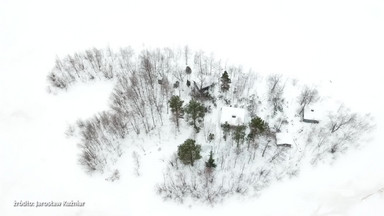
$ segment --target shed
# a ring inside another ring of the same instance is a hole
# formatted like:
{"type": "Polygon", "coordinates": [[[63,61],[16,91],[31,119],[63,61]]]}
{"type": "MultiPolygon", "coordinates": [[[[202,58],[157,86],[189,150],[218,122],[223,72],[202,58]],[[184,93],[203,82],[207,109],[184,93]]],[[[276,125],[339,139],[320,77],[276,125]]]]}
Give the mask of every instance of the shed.
{"type": "Polygon", "coordinates": [[[224,124],[227,123],[230,125],[234,126],[241,125],[245,124],[246,112],[246,110],[241,108],[225,107],[224,106],[221,110],[220,124],[224,124]]]}
{"type": "Polygon", "coordinates": [[[286,132],[278,132],[280,133],[276,133],[276,144],[277,146],[286,147],[292,147],[292,146],[294,143],[293,139],[290,133],[286,132]]]}

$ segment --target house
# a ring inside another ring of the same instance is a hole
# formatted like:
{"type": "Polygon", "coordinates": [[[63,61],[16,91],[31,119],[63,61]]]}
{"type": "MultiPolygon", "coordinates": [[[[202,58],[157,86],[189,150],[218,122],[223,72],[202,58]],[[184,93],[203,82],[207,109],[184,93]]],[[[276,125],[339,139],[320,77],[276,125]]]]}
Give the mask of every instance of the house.
{"type": "Polygon", "coordinates": [[[204,99],[208,99],[212,97],[211,96],[209,92],[211,88],[212,88],[216,85],[214,84],[212,84],[205,87],[201,87],[201,89],[194,80],[193,82],[194,86],[193,85],[192,92],[192,96],[196,98],[204,99]]]}
{"type": "Polygon", "coordinates": [[[286,132],[280,132],[276,133],[276,145],[279,147],[292,147],[292,146],[294,143],[293,139],[290,133],[286,132]]]}
{"type": "Polygon", "coordinates": [[[319,117],[320,109],[316,107],[305,107],[303,112],[302,114],[303,122],[310,123],[315,123],[315,124],[319,123],[319,117]]]}
{"type": "Polygon", "coordinates": [[[227,107],[222,107],[221,112],[220,120],[220,124],[223,124],[227,123],[232,126],[242,125],[245,124],[246,116],[246,110],[241,108],[227,107]]]}

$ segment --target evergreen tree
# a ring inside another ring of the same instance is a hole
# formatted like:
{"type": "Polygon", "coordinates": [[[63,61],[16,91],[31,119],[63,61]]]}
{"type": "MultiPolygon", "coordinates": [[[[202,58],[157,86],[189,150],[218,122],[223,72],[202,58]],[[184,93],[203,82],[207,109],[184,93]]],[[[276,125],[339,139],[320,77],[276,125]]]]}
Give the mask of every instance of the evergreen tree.
{"type": "Polygon", "coordinates": [[[228,74],[227,71],[224,71],[224,72],[221,77],[221,91],[224,92],[228,91],[230,87],[231,79],[230,79],[228,74]]]}
{"type": "Polygon", "coordinates": [[[268,124],[259,117],[254,117],[256,118],[252,118],[251,122],[249,123],[250,133],[249,132],[248,138],[253,139],[258,135],[264,133],[268,128],[268,124]]]}
{"type": "Polygon", "coordinates": [[[213,153],[211,149],[210,154],[208,161],[205,162],[205,163],[206,168],[213,169],[211,168],[216,168],[217,164],[216,166],[215,161],[213,158],[213,153]]]}
{"type": "Polygon", "coordinates": [[[224,122],[226,123],[221,125],[223,132],[223,137],[226,142],[226,139],[230,131],[230,124],[229,126],[228,122],[224,122]]]}
{"type": "Polygon", "coordinates": [[[208,141],[211,142],[214,140],[215,136],[214,134],[210,133],[208,136],[208,141]]]}
{"type": "Polygon", "coordinates": [[[246,133],[245,134],[246,126],[244,125],[238,125],[240,126],[235,126],[233,134],[233,138],[236,143],[238,148],[239,148],[240,143],[244,141],[246,133]]]}
{"type": "Polygon", "coordinates": [[[200,152],[201,150],[201,146],[195,143],[195,140],[191,139],[187,139],[183,144],[178,146],[178,157],[185,165],[189,165],[193,166],[195,161],[201,158],[200,152]]]}
{"type": "Polygon", "coordinates": [[[200,128],[197,124],[202,122],[205,115],[205,110],[204,105],[192,99],[189,103],[185,108],[185,112],[187,113],[187,120],[188,120],[190,125],[194,125],[193,126],[197,134],[200,130],[200,128]]]}
{"type": "Polygon", "coordinates": [[[181,100],[179,96],[175,96],[175,95],[170,98],[169,103],[170,108],[175,120],[177,128],[179,129],[179,118],[183,117],[184,111],[182,106],[184,101],[181,100]]]}
{"type": "Polygon", "coordinates": [[[192,71],[190,67],[188,65],[185,70],[188,75],[192,73],[192,71]]]}

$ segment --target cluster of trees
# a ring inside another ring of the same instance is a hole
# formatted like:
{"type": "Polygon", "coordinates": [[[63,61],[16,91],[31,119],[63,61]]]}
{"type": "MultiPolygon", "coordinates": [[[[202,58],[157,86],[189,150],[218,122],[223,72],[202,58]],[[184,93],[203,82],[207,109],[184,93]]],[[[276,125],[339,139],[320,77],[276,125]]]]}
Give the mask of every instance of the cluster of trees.
{"type": "Polygon", "coordinates": [[[77,82],[86,82],[98,79],[102,79],[106,80],[113,79],[132,65],[133,50],[129,48],[123,49],[116,53],[109,48],[105,49],[99,49],[93,48],[80,53],[76,53],[73,55],[69,55],[61,59],[57,58],[54,67],[48,76],[48,81],[53,89],[66,89],[71,85],[77,82]]]}
{"type": "Polygon", "coordinates": [[[272,116],[276,115],[278,111],[283,113],[284,101],[283,94],[285,86],[285,82],[283,85],[283,80],[282,75],[278,74],[275,74],[268,77],[268,101],[271,105],[272,109],[272,116]]]}
{"type": "MultiPolygon", "coordinates": [[[[178,154],[178,159],[185,165],[189,165],[194,166],[194,162],[202,158],[200,153],[201,151],[201,145],[197,144],[195,140],[191,139],[187,139],[184,143],[178,146],[178,151],[177,156],[178,154]]],[[[213,158],[213,153],[214,152],[210,151],[210,155],[208,161],[205,162],[206,169],[207,168],[211,170],[217,166],[214,159],[213,158]]]]}
{"type": "Polygon", "coordinates": [[[148,55],[142,55],[141,67],[124,76],[119,78],[111,97],[111,108],[117,113],[122,116],[126,116],[129,122],[129,124],[138,135],[142,128],[147,133],[156,127],[163,124],[163,109],[171,93],[171,88],[169,83],[165,77],[161,85],[157,83],[156,72],[154,66],[151,62],[148,55]]]}
{"type": "MultiPolygon", "coordinates": [[[[186,46],[184,50],[173,50],[168,48],[149,50],[144,50],[135,55],[131,48],[124,48],[115,52],[111,49],[91,49],[65,57],[61,59],[57,58],[54,67],[47,77],[51,90],[66,89],[78,82],[89,82],[95,80],[115,80],[116,84],[112,93],[110,103],[110,110],[99,115],[104,119],[111,119],[111,125],[117,125],[111,128],[108,123],[96,130],[87,130],[81,133],[82,139],[80,146],[82,152],[80,162],[91,170],[102,171],[108,162],[102,152],[108,152],[111,140],[108,135],[113,134],[113,140],[122,139],[131,131],[137,134],[143,132],[147,133],[164,124],[164,115],[170,111],[178,129],[180,125],[179,119],[185,116],[187,121],[194,129],[196,133],[200,131],[207,108],[198,99],[192,99],[184,106],[184,101],[174,93],[178,90],[179,96],[184,87],[179,85],[184,83],[186,76],[189,80],[193,69],[187,64],[192,63],[195,69],[194,76],[203,91],[205,85],[220,77],[221,66],[219,61],[215,60],[213,56],[207,56],[201,51],[194,53],[186,46]],[[184,57],[186,66],[182,65],[180,60],[184,57]],[[108,130],[106,136],[102,135],[102,130],[108,130]],[[93,133],[100,134],[93,136],[87,136],[93,133]],[[192,56],[193,61],[189,61],[192,56]]],[[[87,128],[98,127],[92,125],[98,125],[98,117],[88,120],[87,128]]],[[[229,89],[230,80],[227,73],[223,80],[224,88],[229,89]]],[[[79,125],[80,131],[84,130],[79,125]]]]}
{"type": "Polygon", "coordinates": [[[224,140],[226,141],[228,137],[231,133],[232,139],[236,144],[237,148],[239,148],[242,143],[247,140],[248,144],[248,149],[251,144],[253,144],[257,149],[257,138],[264,135],[271,135],[268,124],[263,120],[259,117],[257,116],[253,118],[252,118],[250,122],[248,124],[248,128],[246,125],[242,125],[232,126],[227,123],[221,125],[224,140]],[[247,133],[247,127],[248,129],[248,136],[247,133]]]}
{"type": "Polygon", "coordinates": [[[254,117],[256,118],[252,118],[249,124],[249,127],[250,131],[247,137],[248,139],[248,149],[251,144],[253,144],[257,149],[257,138],[258,138],[262,135],[266,134],[266,132],[270,130],[269,129],[268,123],[267,123],[259,117],[254,117]]]}
{"type": "Polygon", "coordinates": [[[202,51],[196,51],[194,55],[193,63],[194,63],[196,82],[200,90],[201,89],[210,84],[219,77],[222,70],[221,66],[221,62],[220,60],[216,60],[212,54],[208,56],[202,51]]]}
{"type": "Polygon", "coordinates": [[[90,173],[96,171],[103,172],[108,165],[113,165],[116,159],[122,155],[122,150],[120,140],[124,138],[127,134],[127,125],[123,121],[123,119],[116,115],[112,115],[106,112],[103,112],[95,116],[91,119],[84,121],[79,120],[77,123],[79,130],[79,134],[81,138],[81,142],[79,146],[82,151],[79,160],[80,164],[84,167],[86,171],[90,173]]]}
{"type": "MultiPolygon", "coordinates": [[[[309,152],[313,162],[322,159],[328,154],[334,155],[344,151],[364,133],[373,128],[369,121],[369,116],[359,116],[342,106],[337,112],[329,115],[329,120],[309,128],[314,131],[306,131],[311,140],[304,149],[304,151],[292,151],[290,147],[276,144],[276,133],[280,128],[271,129],[266,121],[255,115],[247,125],[230,126],[228,123],[221,125],[225,142],[230,136],[236,145],[220,145],[216,150],[215,155],[211,150],[209,159],[205,161],[204,172],[201,163],[195,162],[201,159],[201,147],[193,140],[188,140],[179,147],[177,156],[171,164],[164,177],[164,182],[157,187],[159,192],[164,198],[175,199],[182,202],[187,196],[206,202],[213,203],[232,193],[239,193],[243,194],[252,191],[258,192],[273,180],[298,174],[301,157],[309,152]],[[180,161],[185,165],[191,165],[189,170],[176,162],[180,161]],[[244,141],[248,141],[248,146],[241,145],[244,141]],[[224,176],[231,176],[230,180],[224,176]]],[[[283,96],[285,84],[281,75],[272,75],[267,79],[268,92],[267,99],[271,109],[273,117],[279,112],[283,113],[285,100],[283,96]]],[[[299,109],[298,113],[302,115],[306,107],[317,102],[320,98],[317,89],[305,87],[298,96],[299,109]]],[[[229,93],[231,80],[229,73],[225,71],[221,77],[220,91],[229,93]]],[[[279,115],[278,118],[272,118],[272,121],[287,122],[284,116],[279,115]]],[[[247,88],[241,89],[234,88],[232,95],[238,94],[238,90],[245,92],[247,88]]],[[[251,100],[257,100],[254,96],[251,100]]],[[[236,87],[238,83],[233,83],[236,87]]]]}
{"type": "Polygon", "coordinates": [[[360,141],[374,128],[372,118],[369,114],[361,115],[357,113],[354,113],[343,105],[340,105],[336,112],[329,113],[328,118],[310,131],[307,142],[307,149],[312,152],[312,163],[315,164],[319,161],[330,157],[334,159],[336,158],[350,148],[359,145],[360,141]]]}
{"type": "Polygon", "coordinates": [[[232,66],[229,66],[226,70],[230,79],[230,91],[226,91],[227,98],[230,99],[233,104],[241,104],[244,100],[248,99],[251,94],[251,92],[255,90],[254,87],[255,87],[254,83],[258,78],[255,72],[252,71],[244,72],[241,66],[236,67],[232,66]]]}
{"type": "MultiPolygon", "coordinates": [[[[231,194],[251,194],[258,193],[273,181],[280,179],[286,175],[295,173],[297,167],[291,165],[296,161],[289,161],[287,156],[289,150],[286,148],[278,148],[272,145],[269,149],[270,154],[261,155],[265,149],[257,148],[252,148],[247,151],[245,145],[238,148],[244,148],[244,151],[237,151],[238,147],[231,145],[222,144],[219,148],[215,147],[215,152],[211,150],[208,159],[201,163],[201,146],[191,139],[187,139],[183,144],[179,145],[177,153],[169,162],[164,177],[164,181],[156,186],[158,193],[165,199],[170,199],[182,202],[189,198],[213,205],[231,194]]],[[[260,145],[269,142],[265,139],[259,139],[260,145]]]]}
{"type": "Polygon", "coordinates": [[[170,100],[169,101],[169,106],[170,106],[174,122],[176,123],[176,126],[179,130],[179,119],[183,117],[185,112],[187,117],[186,119],[190,125],[194,128],[195,132],[197,133],[200,131],[201,127],[205,114],[206,110],[203,104],[193,99],[184,107],[183,106],[183,102],[185,102],[181,100],[179,96],[172,96],[170,100]]]}
{"type": "Polygon", "coordinates": [[[287,161],[288,148],[279,148],[274,145],[267,146],[271,141],[264,135],[270,135],[268,124],[259,117],[254,117],[249,124],[249,132],[247,137],[246,132],[247,127],[244,125],[237,126],[223,125],[223,129],[231,132],[232,138],[237,144],[232,151],[232,146],[223,145],[219,150],[217,158],[211,149],[208,160],[205,161],[203,169],[203,163],[196,163],[202,158],[201,153],[201,145],[197,144],[195,140],[191,139],[187,139],[184,143],[178,146],[177,155],[169,162],[170,166],[164,176],[164,183],[157,185],[157,190],[164,198],[176,200],[182,202],[186,197],[190,197],[213,204],[231,193],[239,193],[244,194],[251,190],[258,191],[268,185],[271,180],[272,176],[278,176],[279,178],[289,172],[294,172],[290,169],[274,170],[274,167],[287,161]],[[245,151],[239,151],[239,149],[246,148],[238,144],[246,140],[255,142],[256,140],[263,148],[256,147],[245,151]],[[258,160],[257,166],[251,166],[255,160],[258,160]],[[269,169],[265,169],[265,163],[269,164],[269,169]],[[245,171],[246,167],[254,171],[245,171]],[[268,148],[270,154],[265,154],[268,148]],[[226,176],[232,176],[228,180],[226,176]],[[185,169],[187,165],[190,169],[185,169]],[[184,165],[181,167],[179,162],[184,165]]]}

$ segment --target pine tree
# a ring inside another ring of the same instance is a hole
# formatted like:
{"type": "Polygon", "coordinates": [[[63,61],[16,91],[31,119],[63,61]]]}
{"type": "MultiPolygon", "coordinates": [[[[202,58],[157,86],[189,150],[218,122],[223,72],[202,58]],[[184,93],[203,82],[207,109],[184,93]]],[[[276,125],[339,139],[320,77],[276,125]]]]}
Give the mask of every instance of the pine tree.
{"type": "Polygon", "coordinates": [[[253,139],[258,135],[264,133],[268,128],[268,124],[265,122],[259,117],[254,117],[249,124],[250,132],[248,136],[248,138],[253,139]]]}
{"type": "Polygon", "coordinates": [[[200,150],[201,152],[201,146],[195,143],[195,140],[191,139],[187,139],[183,144],[178,146],[178,157],[185,165],[189,165],[193,166],[195,161],[199,159],[201,159],[200,150]]]}
{"type": "Polygon", "coordinates": [[[175,96],[175,95],[170,98],[169,103],[170,108],[175,120],[177,128],[179,129],[179,118],[183,117],[184,111],[182,106],[184,101],[181,100],[179,96],[175,96]]]}
{"type": "Polygon", "coordinates": [[[208,161],[205,162],[205,163],[206,168],[213,169],[211,168],[216,168],[217,164],[216,166],[215,161],[213,158],[213,153],[211,149],[210,154],[208,161]]]}
{"type": "Polygon", "coordinates": [[[237,148],[239,148],[241,142],[243,142],[245,138],[246,132],[245,134],[246,126],[244,125],[238,125],[240,126],[235,126],[233,134],[233,138],[237,145],[237,148]]]}
{"type": "Polygon", "coordinates": [[[227,71],[223,71],[225,72],[222,74],[221,81],[221,91],[224,92],[228,91],[230,87],[231,79],[230,79],[228,74],[227,71]]]}
{"type": "Polygon", "coordinates": [[[229,122],[225,122],[225,123],[221,125],[223,132],[223,136],[225,142],[226,140],[226,139],[229,133],[231,128],[229,124],[227,123],[229,122]]]}
{"type": "Polygon", "coordinates": [[[200,130],[200,128],[197,124],[202,122],[205,115],[205,110],[204,105],[192,99],[189,103],[185,108],[185,112],[187,113],[187,120],[188,120],[190,125],[194,125],[193,126],[197,134],[200,130]]]}

